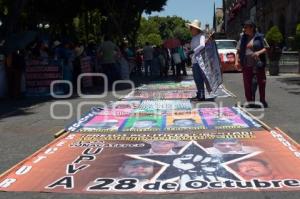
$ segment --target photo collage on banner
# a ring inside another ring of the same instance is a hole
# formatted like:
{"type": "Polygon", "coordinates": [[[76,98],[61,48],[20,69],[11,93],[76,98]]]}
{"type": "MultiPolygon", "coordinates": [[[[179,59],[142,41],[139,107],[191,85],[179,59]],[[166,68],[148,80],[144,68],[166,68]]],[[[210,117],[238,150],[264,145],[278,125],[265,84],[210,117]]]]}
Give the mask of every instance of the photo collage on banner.
{"type": "MultiPolygon", "coordinates": [[[[160,99],[164,100],[173,99],[189,99],[195,97],[196,93],[196,87],[194,83],[194,81],[183,81],[181,82],[155,83],[138,87],[137,90],[131,93],[124,97],[124,100],[144,100],[151,99],[151,100],[155,99],[159,100],[160,99]]],[[[209,98],[219,98],[234,97],[234,95],[227,90],[223,85],[220,85],[218,89],[213,93],[208,93],[207,89],[206,92],[206,96],[209,98]]]]}
{"type": "MultiPolygon", "coordinates": [[[[169,131],[201,130],[236,129],[259,128],[262,126],[246,115],[236,107],[231,108],[227,107],[223,108],[193,108],[190,102],[186,100],[146,100],[144,101],[140,101],[140,105],[134,108],[130,105],[132,101],[120,101],[124,103],[121,105],[125,109],[105,109],[98,112],[91,112],[86,115],[91,116],[84,121],[77,121],[65,128],[67,131],[76,132],[100,132],[123,133],[128,131],[145,132],[160,132],[165,133],[169,131]],[[125,103],[130,103],[127,108],[125,103]]],[[[114,105],[111,107],[119,107],[119,105],[114,105]]],[[[134,105],[138,104],[136,100],[134,105]]]]}
{"type": "Polygon", "coordinates": [[[24,191],[70,193],[91,193],[95,194],[108,193],[114,194],[127,193],[148,194],[198,192],[217,192],[221,190],[227,192],[256,191],[300,191],[300,169],[299,146],[279,131],[270,132],[265,130],[257,131],[240,130],[232,132],[221,131],[214,133],[201,132],[186,134],[179,132],[175,132],[168,134],[123,134],[70,134],[60,138],[13,168],[0,178],[0,191],[24,191]]]}

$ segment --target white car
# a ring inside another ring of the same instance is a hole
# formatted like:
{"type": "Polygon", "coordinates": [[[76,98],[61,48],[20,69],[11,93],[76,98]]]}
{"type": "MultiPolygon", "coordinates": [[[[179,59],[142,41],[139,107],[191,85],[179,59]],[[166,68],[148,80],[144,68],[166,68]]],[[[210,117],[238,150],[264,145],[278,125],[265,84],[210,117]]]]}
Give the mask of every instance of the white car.
{"type": "Polygon", "coordinates": [[[237,45],[237,40],[223,39],[221,40],[216,40],[217,47],[221,62],[223,72],[228,71],[240,71],[241,69],[240,65],[237,67],[235,67],[235,62],[237,51],[236,47],[237,45]]]}

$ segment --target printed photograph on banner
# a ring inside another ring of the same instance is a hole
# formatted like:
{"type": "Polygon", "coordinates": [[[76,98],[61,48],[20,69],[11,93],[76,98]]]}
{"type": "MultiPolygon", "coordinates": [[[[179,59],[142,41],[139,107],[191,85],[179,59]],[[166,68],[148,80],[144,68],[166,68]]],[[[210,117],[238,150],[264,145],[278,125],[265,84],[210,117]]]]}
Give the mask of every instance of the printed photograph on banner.
{"type": "Polygon", "coordinates": [[[220,131],[216,132],[198,132],[183,135],[180,131],[168,134],[155,134],[151,133],[137,134],[126,133],[122,134],[70,134],[55,141],[33,156],[28,157],[22,162],[0,177],[0,191],[11,192],[18,192],[22,191],[67,193],[74,194],[78,193],[83,194],[90,193],[95,194],[134,193],[138,194],[157,193],[185,193],[186,191],[194,193],[213,192],[220,192],[221,187],[223,192],[258,191],[300,191],[300,171],[299,145],[279,131],[261,131],[239,130],[233,132],[220,131]]]}
{"type": "Polygon", "coordinates": [[[159,110],[169,112],[167,111],[182,110],[191,110],[192,108],[192,106],[190,100],[145,100],[141,103],[140,108],[141,109],[154,111],[159,110]]]}
{"type": "Polygon", "coordinates": [[[127,118],[127,116],[123,116],[105,115],[98,115],[96,116],[79,129],[80,132],[117,132],[127,118]]]}
{"type": "Polygon", "coordinates": [[[205,125],[203,123],[200,115],[199,114],[198,110],[194,110],[189,113],[175,114],[177,113],[172,114],[168,114],[166,117],[166,128],[164,128],[168,131],[185,130],[192,130],[205,129],[205,125]]]}
{"type": "Polygon", "coordinates": [[[169,82],[155,83],[144,85],[143,86],[138,88],[140,90],[196,90],[196,86],[194,82],[195,81],[182,81],[180,82],[169,82]]]}
{"type": "Polygon", "coordinates": [[[227,107],[222,107],[224,108],[201,108],[200,110],[200,114],[202,117],[208,128],[213,129],[227,129],[244,128],[248,128],[253,127],[252,125],[235,112],[231,108],[227,107]]]}
{"type": "Polygon", "coordinates": [[[150,115],[148,116],[133,116],[128,118],[124,124],[122,129],[120,130],[123,131],[131,131],[135,132],[146,131],[160,131],[163,127],[165,124],[164,117],[161,115],[150,115]]]}
{"type": "Polygon", "coordinates": [[[128,95],[124,97],[124,100],[137,100],[152,99],[153,97],[153,92],[149,91],[140,90],[136,90],[132,93],[129,93],[128,95]]]}
{"type": "Polygon", "coordinates": [[[128,101],[117,101],[110,104],[110,108],[113,109],[135,109],[139,107],[141,103],[141,101],[139,100],[132,100],[128,101]]]}
{"type": "Polygon", "coordinates": [[[196,96],[195,91],[189,91],[173,90],[175,91],[169,90],[171,91],[162,91],[163,100],[164,99],[168,99],[166,100],[173,99],[188,99],[192,98],[196,96]]]}

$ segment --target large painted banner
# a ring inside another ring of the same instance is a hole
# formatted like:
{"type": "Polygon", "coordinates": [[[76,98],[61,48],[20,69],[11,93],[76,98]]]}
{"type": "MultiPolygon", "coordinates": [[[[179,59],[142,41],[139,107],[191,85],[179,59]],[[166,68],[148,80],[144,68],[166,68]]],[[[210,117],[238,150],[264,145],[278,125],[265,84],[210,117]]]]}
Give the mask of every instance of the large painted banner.
{"type": "MultiPolygon", "coordinates": [[[[216,129],[239,129],[260,128],[261,126],[237,107],[211,108],[192,108],[186,101],[174,101],[179,103],[177,103],[161,100],[163,101],[142,101],[139,107],[130,109],[123,104],[124,109],[119,108],[121,104],[111,106],[116,108],[110,108],[102,110],[98,112],[92,111],[87,114],[79,120],[66,127],[66,131],[76,132],[97,133],[113,133],[136,132],[159,132],[164,133],[170,131],[202,130],[207,129],[213,130],[216,129]]],[[[128,101],[129,104],[132,101],[128,101]]]]}
{"type": "MultiPolygon", "coordinates": [[[[125,95],[124,100],[150,100],[150,99],[154,100],[165,99],[163,100],[180,99],[190,99],[196,96],[196,90],[167,90],[169,91],[163,90],[136,90],[136,91],[129,93],[126,97],[125,95]]],[[[213,93],[208,93],[207,90],[205,94],[206,98],[221,98],[232,97],[233,95],[226,90],[225,87],[221,86],[213,93]]]]}
{"type": "Polygon", "coordinates": [[[166,134],[71,134],[56,140],[14,167],[0,177],[0,191],[22,191],[45,192],[108,194],[142,194],[214,192],[269,191],[300,191],[300,146],[280,131],[256,131],[244,130],[228,132],[219,131],[207,133],[203,132],[189,133],[177,132],[166,134]]]}
{"type": "Polygon", "coordinates": [[[156,82],[144,85],[141,86],[136,89],[141,90],[148,90],[146,91],[153,90],[161,90],[159,91],[166,90],[196,90],[196,86],[194,82],[195,81],[190,81],[172,82],[168,82],[164,81],[166,82],[156,82]]]}

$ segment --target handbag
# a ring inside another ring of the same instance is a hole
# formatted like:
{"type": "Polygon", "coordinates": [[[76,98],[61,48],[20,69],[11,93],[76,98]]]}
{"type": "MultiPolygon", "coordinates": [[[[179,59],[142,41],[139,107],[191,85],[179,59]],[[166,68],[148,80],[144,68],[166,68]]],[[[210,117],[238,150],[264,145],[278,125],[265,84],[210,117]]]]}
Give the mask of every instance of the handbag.
{"type": "Polygon", "coordinates": [[[264,68],[265,64],[266,63],[262,62],[260,58],[256,61],[256,66],[255,64],[256,68],[264,68]]]}

